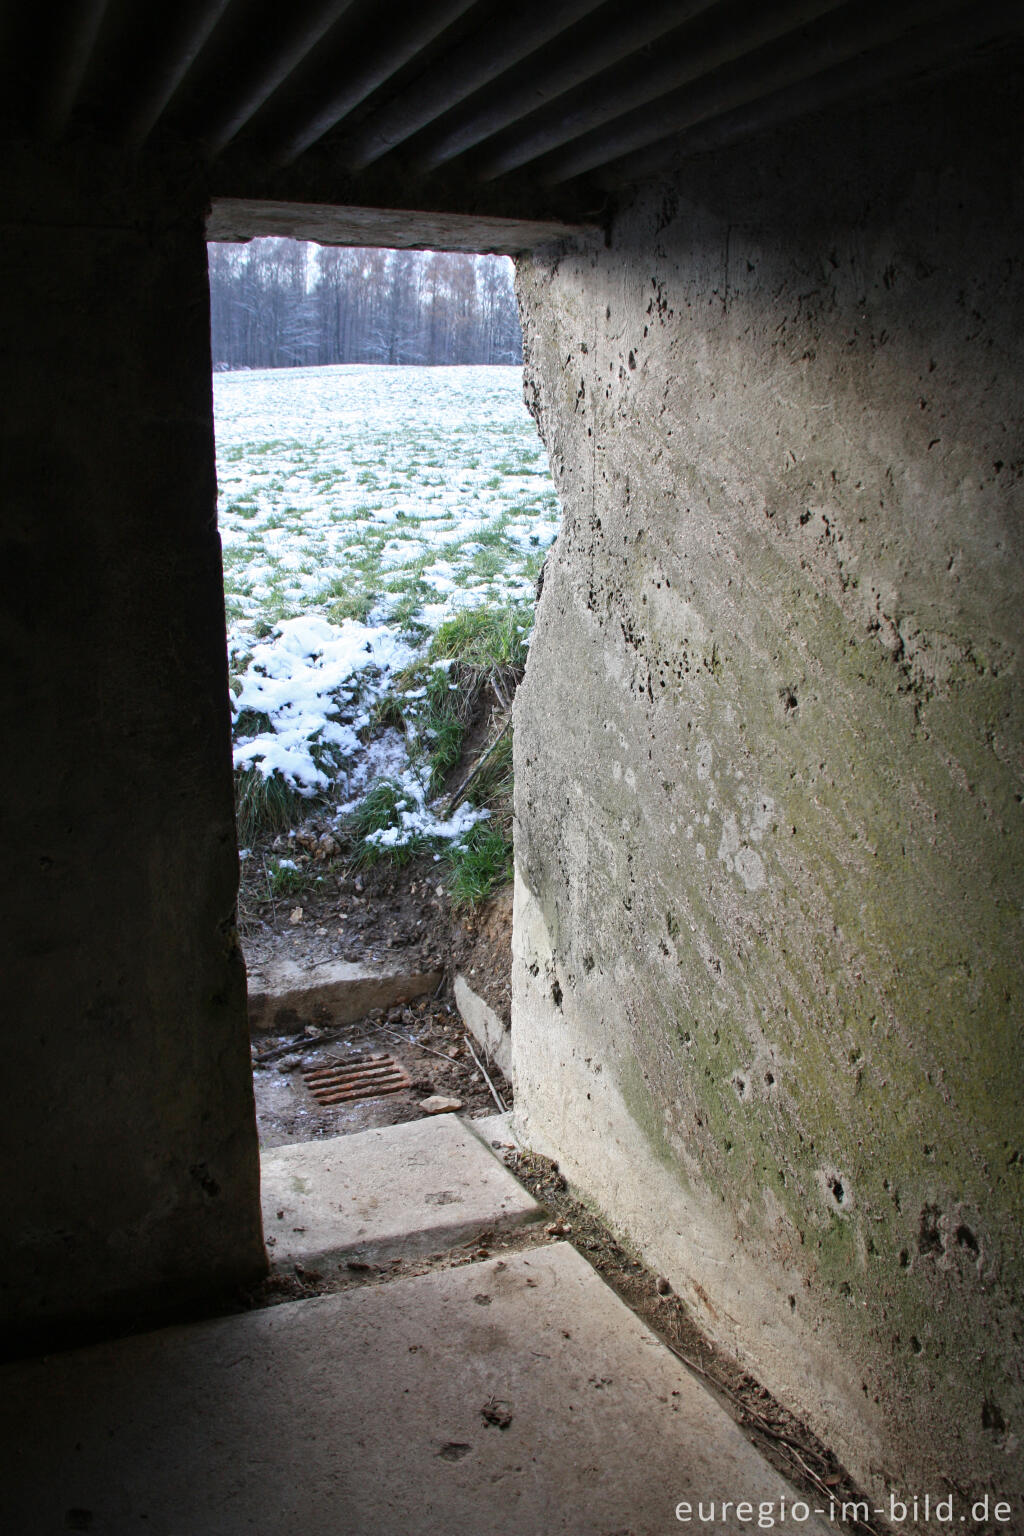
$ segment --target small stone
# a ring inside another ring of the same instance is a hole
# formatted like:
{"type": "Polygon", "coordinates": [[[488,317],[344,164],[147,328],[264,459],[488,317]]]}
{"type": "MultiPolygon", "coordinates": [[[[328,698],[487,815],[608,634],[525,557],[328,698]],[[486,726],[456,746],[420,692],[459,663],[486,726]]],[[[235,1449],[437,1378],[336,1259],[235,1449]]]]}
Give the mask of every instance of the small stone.
{"type": "Polygon", "coordinates": [[[289,919],[292,924],[298,924],[303,921],[304,913],[302,907],[297,907],[291,910],[289,919]]]}
{"type": "Polygon", "coordinates": [[[281,1060],[278,1068],[279,1072],[285,1074],[293,1072],[299,1068],[301,1064],[301,1057],[297,1055],[288,1055],[281,1060]]]}
{"type": "Polygon", "coordinates": [[[492,1425],[502,1430],[507,1430],[513,1419],[512,1403],[492,1397],[480,1409],[481,1415],[487,1424],[492,1425]]]}
{"type": "Polygon", "coordinates": [[[672,1290],[671,1284],[666,1277],[662,1276],[656,1280],[656,1289],[658,1294],[664,1296],[669,1295],[672,1290]]]}
{"type": "Polygon", "coordinates": [[[315,931],[316,936],[321,937],[326,936],[328,931],[325,927],[318,927],[315,931]]]}
{"type": "Polygon", "coordinates": [[[429,1115],[456,1112],[462,1109],[462,1101],[456,1098],[442,1095],[433,1095],[421,1102],[420,1107],[424,1113],[429,1115]]]}
{"type": "Polygon", "coordinates": [[[569,1235],[572,1230],[571,1224],[559,1219],[547,1226],[545,1230],[548,1235],[556,1237],[561,1237],[569,1235]]]}

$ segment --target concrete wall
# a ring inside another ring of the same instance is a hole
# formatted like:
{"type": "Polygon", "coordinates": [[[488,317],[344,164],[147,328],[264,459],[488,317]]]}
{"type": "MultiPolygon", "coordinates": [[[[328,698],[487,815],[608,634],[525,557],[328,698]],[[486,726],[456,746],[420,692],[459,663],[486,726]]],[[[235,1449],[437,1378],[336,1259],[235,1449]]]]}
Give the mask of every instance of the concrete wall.
{"type": "Polygon", "coordinates": [[[164,1306],[257,1274],[263,1263],[243,969],[234,928],[236,876],[220,550],[217,534],[202,196],[169,177],[147,181],[82,147],[62,163],[6,155],[5,228],[0,250],[0,351],[6,369],[3,419],[4,847],[9,872],[3,895],[4,1050],[2,1327],[6,1342],[58,1324],[164,1306]]]}
{"type": "Polygon", "coordinates": [[[707,1329],[813,1425],[872,1490],[945,1491],[944,1478],[1011,1498],[1022,1491],[1021,1228],[1024,1167],[1021,1054],[1022,740],[1022,190],[1015,116],[1021,81],[1001,65],[907,99],[782,131],[634,195],[603,246],[555,249],[520,264],[529,400],[540,420],[566,517],[548,566],[529,668],[516,704],[517,867],[513,1035],[520,1129],[671,1278],[707,1329]]]}

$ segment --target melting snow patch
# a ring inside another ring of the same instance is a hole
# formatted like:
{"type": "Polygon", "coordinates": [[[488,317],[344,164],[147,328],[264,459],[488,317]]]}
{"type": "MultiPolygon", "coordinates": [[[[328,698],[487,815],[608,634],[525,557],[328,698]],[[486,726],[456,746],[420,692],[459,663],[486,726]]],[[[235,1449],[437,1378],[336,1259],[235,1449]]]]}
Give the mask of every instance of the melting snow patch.
{"type": "Polygon", "coordinates": [[[337,718],[346,705],[353,705],[361,682],[367,694],[382,692],[389,674],[411,661],[414,651],[386,626],[371,627],[348,619],[340,627],[315,614],[280,622],[272,639],[255,645],[233,708],[236,721],[246,710],[268,718],[272,729],[239,740],[233,756],[236,768],[255,763],[266,778],[275,771],[303,794],[328,788],[330,780],[315,758],[314,747],[335,749],[334,757],[353,758],[362,748],[354,724],[337,718]]]}
{"type": "Polygon", "coordinates": [[[490,810],[475,808],[464,801],[449,819],[439,819],[426,803],[426,785],[411,768],[400,776],[401,788],[407,798],[396,805],[400,825],[371,833],[364,839],[367,843],[393,848],[406,845],[416,836],[452,841],[461,837],[474,825],[490,816],[490,810]]]}

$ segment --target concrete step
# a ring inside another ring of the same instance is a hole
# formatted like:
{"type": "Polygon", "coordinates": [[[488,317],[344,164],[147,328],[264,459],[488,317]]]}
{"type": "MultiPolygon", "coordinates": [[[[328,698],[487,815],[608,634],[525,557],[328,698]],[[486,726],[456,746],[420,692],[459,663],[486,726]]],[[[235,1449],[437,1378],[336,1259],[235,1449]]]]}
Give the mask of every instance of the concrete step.
{"type": "Polygon", "coordinates": [[[400,966],[371,966],[360,963],[334,962],[310,966],[286,959],[249,970],[248,1011],[251,1032],[288,1031],[306,1025],[345,1024],[363,1017],[373,1008],[386,1008],[434,992],[443,978],[442,971],[411,971],[400,966]]]}
{"type": "Polygon", "coordinates": [[[756,1527],[762,1505],[784,1534],[836,1531],[817,1518],[791,1520],[794,1495],[708,1394],[567,1244],[553,1242],[517,1254],[189,1327],[170,1329],[0,1370],[0,1433],[9,1469],[0,1484],[0,1531],[15,1533],[86,1531],[98,1536],[488,1536],[661,1536],[691,1529],[720,1536],[756,1527]],[[736,1503],[749,1500],[753,1514],[737,1520],[736,1503]],[[677,1520],[676,1506],[692,1505],[690,1521],[677,1520]]]}
{"type": "Polygon", "coordinates": [[[472,1130],[452,1113],[343,1136],[263,1150],[260,1158],[264,1231],[276,1267],[297,1263],[326,1272],[349,1261],[366,1262],[441,1252],[489,1231],[497,1232],[541,1219],[544,1211],[472,1130]]]}

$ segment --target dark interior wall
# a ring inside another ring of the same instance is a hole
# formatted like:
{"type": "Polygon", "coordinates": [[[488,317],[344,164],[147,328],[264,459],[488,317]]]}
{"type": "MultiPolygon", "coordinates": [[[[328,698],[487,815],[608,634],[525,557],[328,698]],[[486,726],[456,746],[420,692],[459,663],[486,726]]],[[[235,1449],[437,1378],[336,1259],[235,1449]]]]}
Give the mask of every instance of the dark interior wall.
{"type": "Polygon", "coordinates": [[[712,1334],[809,1420],[873,1491],[942,1488],[942,1478],[1007,1499],[1021,1493],[1024,1148],[1021,1141],[1024,852],[1020,595],[1024,581],[1024,309],[1019,55],[1004,54],[957,78],[779,132],[694,164],[628,200],[605,244],[540,253],[520,264],[529,397],[538,413],[565,511],[564,530],[549,558],[527,675],[516,704],[517,880],[513,1044],[519,1126],[668,1276],[712,1334]]]}
{"type": "Polygon", "coordinates": [[[0,261],[0,351],[4,367],[2,580],[4,584],[6,853],[13,876],[4,889],[5,1075],[2,1298],[5,1331],[164,1305],[255,1275],[263,1264],[243,967],[233,922],[237,878],[220,553],[217,531],[203,200],[170,175],[145,177],[82,146],[64,158],[9,155],[0,261]]]}

